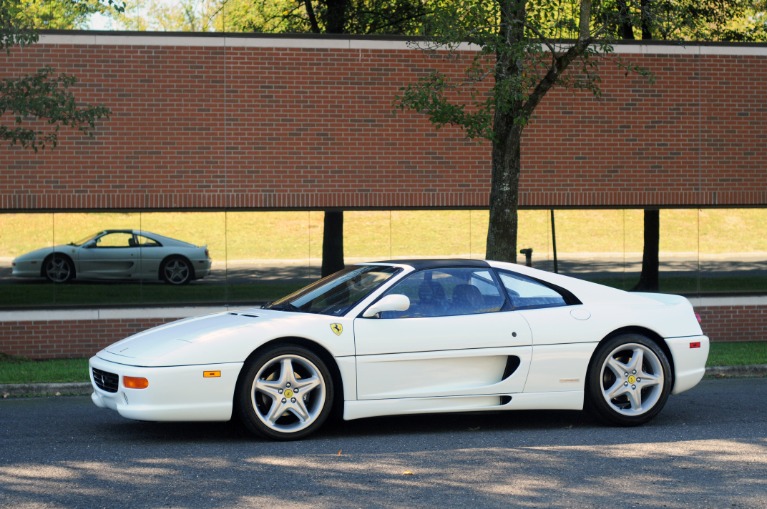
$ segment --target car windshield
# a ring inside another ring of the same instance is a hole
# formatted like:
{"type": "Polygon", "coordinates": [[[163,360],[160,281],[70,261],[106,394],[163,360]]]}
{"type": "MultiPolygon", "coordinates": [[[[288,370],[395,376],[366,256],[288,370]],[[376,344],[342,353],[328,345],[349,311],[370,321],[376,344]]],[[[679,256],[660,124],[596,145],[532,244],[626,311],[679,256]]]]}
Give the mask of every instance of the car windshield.
{"type": "Polygon", "coordinates": [[[264,308],[269,309],[340,316],[346,313],[360,301],[401,270],[397,267],[369,265],[371,266],[352,266],[320,280],[268,305],[264,308]]]}
{"type": "Polygon", "coordinates": [[[81,246],[85,244],[91,240],[103,234],[104,233],[103,231],[95,234],[90,235],[80,240],[73,242],[70,243],[70,245],[75,246],[81,246]]]}

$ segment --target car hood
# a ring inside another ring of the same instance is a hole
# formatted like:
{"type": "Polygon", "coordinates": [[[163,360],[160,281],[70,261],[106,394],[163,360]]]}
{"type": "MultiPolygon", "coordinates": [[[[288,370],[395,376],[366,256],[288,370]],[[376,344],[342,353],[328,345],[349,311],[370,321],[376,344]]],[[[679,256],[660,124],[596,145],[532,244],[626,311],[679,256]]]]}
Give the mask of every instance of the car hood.
{"type": "Polygon", "coordinates": [[[65,253],[70,253],[74,251],[76,247],[69,245],[56,245],[58,246],[40,248],[30,252],[21,255],[15,258],[14,261],[19,262],[34,260],[43,260],[45,257],[54,252],[65,253]]]}
{"type": "MultiPolygon", "coordinates": [[[[332,334],[329,324],[339,319],[330,316],[257,309],[222,313],[186,319],[159,326],[136,334],[109,346],[96,355],[103,359],[128,365],[152,367],[243,362],[252,351],[273,338],[297,336],[320,342],[326,342],[332,334]]],[[[349,339],[353,349],[353,336],[349,333],[349,339]]]]}

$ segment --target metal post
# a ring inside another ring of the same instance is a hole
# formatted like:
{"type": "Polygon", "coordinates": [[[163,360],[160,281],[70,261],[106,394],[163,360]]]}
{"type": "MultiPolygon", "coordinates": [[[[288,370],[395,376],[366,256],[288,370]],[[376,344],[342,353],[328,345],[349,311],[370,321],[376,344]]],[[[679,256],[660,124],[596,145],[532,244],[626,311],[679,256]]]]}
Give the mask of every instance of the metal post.
{"type": "Polygon", "coordinates": [[[555,224],[555,220],[554,209],[550,209],[550,214],[551,227],[552,235],[552,239],[553,253],[554,273],[558,273],[558,263],[557,252],[556,239],[555,224]]]}
{"type": "Polygon", "coordinates": [[[529,267],[532,267],[532,257],[533,249],[531,248],[520,249],[520,254],[523,254],[525,257],[525,265],[529,267]]]}

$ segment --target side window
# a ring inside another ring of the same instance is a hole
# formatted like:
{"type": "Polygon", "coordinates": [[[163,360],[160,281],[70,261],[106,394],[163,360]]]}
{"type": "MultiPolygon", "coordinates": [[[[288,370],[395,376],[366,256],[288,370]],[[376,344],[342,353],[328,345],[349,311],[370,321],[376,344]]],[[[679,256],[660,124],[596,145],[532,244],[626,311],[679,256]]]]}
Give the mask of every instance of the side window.
{"type": "Polygon", "coordinates": [[[101,236],[96,242],[98,248],[118,248],[131,247],[132,244],[130,243],[133,239],[133,235],[128,233],[116,232],[101,236]]]}
{"type": "Polygon", "coordinates": [[[499,272],[500,278],[515,309],[528,309],[563,306],[568,305],[565,297],[555,290],[533,279],[517,274],[506,272],[499,272]]]}
{"type": "Polygon", "coordinates": [[[156,241],[147,237],[140,235],[136,235],[137,242],[140,247],[157,247],[161,245],[156,241]]]}
{"type": "Polygon", "coordinates": [[[410,299],[411,305],[407,311],[382,313],[381,318],[408,318],[448,316],[487,313],[499,311],[503,305],[504,299],[488,270],[467,268],[447,268],[420,271],[412,274],[390,289],[386,294],[404,294],[410,299]]]}

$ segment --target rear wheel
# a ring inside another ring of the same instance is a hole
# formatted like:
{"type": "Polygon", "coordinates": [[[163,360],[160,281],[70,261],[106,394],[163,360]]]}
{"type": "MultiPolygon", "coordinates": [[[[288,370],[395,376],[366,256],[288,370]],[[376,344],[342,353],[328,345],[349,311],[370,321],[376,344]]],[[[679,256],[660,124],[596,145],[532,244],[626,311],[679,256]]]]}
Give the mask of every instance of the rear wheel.
{"type": "Polygon", "coordinates": [[[286,345],[268,350],[247,363],[238,384],[235,401],[240,420],[250,431],[275,440],[294,440],[302,438],[317,430],[327,419],[332,407],[334,395],[333,381],[327,366],[319,357],[309,350],[298,346],[286,345]]]}
{"type": "Polygon", "coordinates": [[[186,259],[176,256],[168,259],[164,262],[161,268],[161,278],[167,283],[175,285],[180,285],[187,284],[193,277],[193,269],[190,263],[186,259]]]}
{"type": "Polygon", "coordinates": [[[588,401],[596,416],[609,423],[626,426],[638,425],[649,421],[659,413],[667,401],[671,386],[671,369],[667,356],[657,344],[646,337],[636,334],[625,334],[610,339],[599,348],[595,354],[588,377],[588,401]]]}
{"type": "Polygon", "coordinates": [[[68,257],[56,254],[54,254],[46,258],[43,267],[43,275],[50,281],[54,283],[63,283],[69,281],[74,277],[75,273],[74,265],[68,257]]]}

